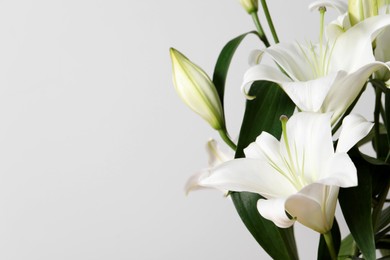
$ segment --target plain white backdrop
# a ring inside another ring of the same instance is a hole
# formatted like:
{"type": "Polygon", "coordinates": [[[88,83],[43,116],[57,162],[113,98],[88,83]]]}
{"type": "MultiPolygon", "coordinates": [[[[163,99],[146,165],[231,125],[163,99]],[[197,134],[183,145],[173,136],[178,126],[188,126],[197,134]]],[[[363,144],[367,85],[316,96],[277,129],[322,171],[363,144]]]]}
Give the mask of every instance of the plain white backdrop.
{"type": "MultiPolygon", "coordinates": [[[[227,41],[243,33],[254,29],[250,18],[241,8],[237,0],[174,0],[161,1],[109,0],[0,1],[0,259],[9,260],[89,259],[192,260],[269,259],[242,224],[230,200],[215,191],[201,191],[185,196],[183,188],[188,176],[208,165],[204,145],[210,137],[220,140],[210,127],[184,105],[174,91],[171,79],[169,47],[175,47],[211,74],[219,51],[227,41]]],[[[304,40],[317,40],[318,15],[307,10],[308,0],[295,1],[273,0],[268,2],[281,41],[304,40]]],[[[251,50],[263,46],[253,37],[248,37],[234,58],[226,90],[227,117],[229,129],[234,137],[238,134],[245,101],[239,88],[243,74],[248,67],[246,58],[251,50]]],[[[302,259],[315,259],[319,235],[297,224],[297,241],[302,259]]],[[[330,17],[335,17],[335,12],[330,12],[330,17]]]]}

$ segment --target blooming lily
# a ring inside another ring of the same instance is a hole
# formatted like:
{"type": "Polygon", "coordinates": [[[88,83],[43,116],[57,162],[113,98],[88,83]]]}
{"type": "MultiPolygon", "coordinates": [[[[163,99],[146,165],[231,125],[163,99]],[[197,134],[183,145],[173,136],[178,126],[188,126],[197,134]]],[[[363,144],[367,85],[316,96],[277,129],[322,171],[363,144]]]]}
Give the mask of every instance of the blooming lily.
{"type": "MultiPolygon", "coordinates": [[[[341,16],[336,20],[329,24],[327,29],[327,33],[329,37],[334,39],[341,34],[351,28],[351,24],[358,22],[353,20],[360,15],[359,21],[363,20],[371,16],[388,14],[390,13],[389,6],[389,0],[373,1],[365,1],[361,2],[361,1],[349,1],[360,8],[355,9],[351,6],[349,12],[341,16]]],[[[377,61],[386,62],[387,65],[390,66],[390,52],[388,46],[390,39],[390,27],[385,27],[381,32],[375,39],[374,55],[377,61]]],[[[390,71],[386,68],[382,68],[375,72],[375,78],[384,81],[388,81],[390,78],[390,71]]]]}
{"type": "Polygon", "coordinates": [[[207,74],[198,66],[193,63],[177,50],[171,48],[170,52],[173,70],[173,81],[177,92],[182,99],[192,110],[198,114],[211,125],[214,129],[219,130],[224,129],[225,127],[224,115],[221,103],[215,86],[207,74]]]}
{"type": "Polygon", "coordinates": [[[355,166],[346,152],[369,132],[373,125],[360,116],[356,115],[349,115],[343,121],[343,125],[336,150],[333,147],[330,119],[331,113],[324,114],[305,112],[301,112],[294,115],[287,121],[286,117],[282,118],[283,133],[280,141],[266,132],[262,132],[255,142],[251,143],[244,151],[246,158],[236,159],[224,163],[210,170],[192,183],[191,187],[197,186],[214,188],[241,192],[246,191],[260,194],[263,198],[258,201],[257,206],[260,213],[263,217],[272,221],[278,226],[283,228],[291,226],[295,220],[316,231],[323,234],[327,233],[332,227],[339,187],[351,187],[357,185],[357,176],[355,166]]]}
{"type": "Polygon", "coordinates": [[[259,80],[268,80],[279,84],[301,111],[320,112],[333,112],[332,125],[337,121],[358,96],[370,75],[381,68],[388,68],[386,64],[376,60],[373,54],[371,41],[379,34],[380,30],[390,25],[390,15],[383,15],[367,19],[357,24],[341,34],[337,34],[337,38],[329,40],[326,45],[321,42],[317,45],[311,44],[307,47],[298,43],[286,44],[277,44],[265,50],[265,54],[270,55],[279,68],[261,64],[251,67],[244,75],[243,90],[253,82],[259,80]]]}

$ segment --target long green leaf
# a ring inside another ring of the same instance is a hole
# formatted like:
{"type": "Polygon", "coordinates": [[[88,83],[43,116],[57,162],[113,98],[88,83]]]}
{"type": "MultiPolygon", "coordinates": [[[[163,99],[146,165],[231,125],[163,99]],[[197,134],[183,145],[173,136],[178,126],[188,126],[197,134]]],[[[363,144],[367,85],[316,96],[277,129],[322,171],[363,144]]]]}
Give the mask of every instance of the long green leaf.
{"type": "Polygon", "coordinates": [[[342,211],[350,231],[358,247],[366,260],[371,260],[375,259],[375,247],[373,227],[371,213],[372,183],[372,176],[371,166],[365,160],[360,157],[356,151],[352,151],[350,155],[357,169],[358,179],[358,186],[350,188],[340,188],[339,200],[342,211]]]}
{"type": "Polygon", "coordinates": [[[259,35],[254,31],[250,31],[252,32],[245,33],[235,38],[230,41],[225,45],[220,53],[215,66],[214,71],[213,78],[213,82],[218,92],[222,105],[223,105],[225,86],[227,75],[230,65],[232,59],[238,47],[242,41],[247,35],[252,34],[259,35]]]}
{"type": "MultiPolygon", "coordinates": [[[[251,88],[249,94],[255,96],[255,100],[247,101],[246,109],[240,133],[236,154],[236,158],[244,156],[243,149],[256,139],[256,138],[262,131],[266,131],[279,138],[281,134],[281,125],[279,119],[282,114],[289,116],[293,113],[295,106],[285,93],[275,84],[270,82],[260,81],[254,83],[251,88]]],[[[260,195],[251,193],[243,193],[233,192],[232,198],[236,208],[241,218],[248,229],[257,241],[263,248],[273,259],[288,260],[298,259],[295,241],[292,228],[285,229],[281,229],[277,227],[270,221],[263,218],[258,211],[256,205],[260,195]]]]}
{"type": "MultiPolygon", "coordinates": [[[[385,123],[387,131],[388,148],[389,146],[390,148],[390,93],[389,91],[385,93],[385,123]]],[[[390,162],[389,155],[390,157],[390,151],[388,151],[387,158],[387,162],[390,162]]]]}

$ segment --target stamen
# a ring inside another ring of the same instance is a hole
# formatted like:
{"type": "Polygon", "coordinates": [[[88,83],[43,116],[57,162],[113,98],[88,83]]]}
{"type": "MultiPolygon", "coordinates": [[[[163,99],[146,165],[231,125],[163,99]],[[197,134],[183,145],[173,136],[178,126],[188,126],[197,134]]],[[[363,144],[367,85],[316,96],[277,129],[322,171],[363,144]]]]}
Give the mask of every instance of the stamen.
{"type": "Polygon", "coordinates": [[[288,155],[288,160],[285,159],[287,158],[283,158],[290,172],[291,176],[294,180],[294,186],[298,189],[300,189],[304,186],[299,175],[298,177],[298,173],[295,167],[293,157],[291,153],[290,146],[288,140],[287,133],[287,129],[286,124],[287,126],[288,117],[284,115],[283,114],[280,118],[280,119],[282,126],[282,134],[285,144],[288,155]]]}
{"type": "MultiPolygon", "coordinates": [[[[326,9],[326,7],[324,6],[319,8],[320,16],[320,34],[319,38],[320,50],[320,56],[322,60],[324,58],[323,53],[323,45],[324,27],[324,20],[326,9]]],[[[323,72],[324,71],[320,72],[323,73],[323,72]]]]}

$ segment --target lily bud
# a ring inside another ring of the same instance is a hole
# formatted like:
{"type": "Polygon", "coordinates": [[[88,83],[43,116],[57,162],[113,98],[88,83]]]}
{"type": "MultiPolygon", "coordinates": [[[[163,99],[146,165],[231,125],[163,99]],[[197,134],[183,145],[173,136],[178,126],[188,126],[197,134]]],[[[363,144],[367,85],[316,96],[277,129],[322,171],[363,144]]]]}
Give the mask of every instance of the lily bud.
{"type": "Polygon", "coordinates": [[[258,0],[239,0],[240,2],[240,3],[247,12],[249,14],[251,14],[258,11],[258,0]]]}
{"type": "Polygon", "coordinates": [[[193,63],[177,50],[170,48],[170,54],[172,62],[173,76],[173,82],[177,92],[182,99],[192,110],[198,114],[212,126],[215,130],[221,130],[225,128],[225,124],[223,111],[221,101],[215,86],[207,74],[198,66],[193,63]]]}
{"type": "Polygon", "coordinates": [[[350,21],[350,22],[352,26],[363,20],[373,16],[377,16],[378,14],[378,0],[349,0],[348,3],[348,13],[350,21]]]}

